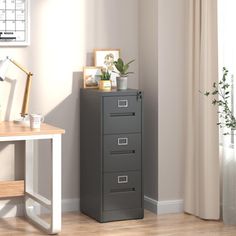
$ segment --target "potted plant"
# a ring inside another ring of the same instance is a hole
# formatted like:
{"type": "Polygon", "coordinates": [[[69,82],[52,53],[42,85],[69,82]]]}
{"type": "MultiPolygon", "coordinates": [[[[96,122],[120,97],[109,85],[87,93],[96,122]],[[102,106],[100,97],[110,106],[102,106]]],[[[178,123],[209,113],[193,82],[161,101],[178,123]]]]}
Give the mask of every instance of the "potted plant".
{"type": "Polygon", "coordinates": [[[136,60],[132,60],[127,63],[126,63],[120,58],[116,61],[114,61],[114,64],[118,72],[114,71],[115,72],[119,75],[116,79],[117,79],[117,89],[120,90],[126,90],[127,88],[127,78],[128,74],[132,74],[134,72],[128,72],[129,66],[131,63],[135,61],[136,60]]]}
{"type": "MultiPolygon", "coordinates": [[[[219,122],[216,124],[221,128],[226,128],[230,131],[235,131],[236,129],[236,119],[233,112],[233,108],[231,106],[232,92],[231,93],[232,86],[231,82],[228,78],[228,71],[224,66],[223,69],[223,76],[221,80],[218,83],[214,82],[212,86],[213,87],[212,91],[207,91],[203,94],[206,96],[212,95],[213,97],[212,104],[216,106],[218,106],[219,110],[218,112],[219,116],[219,122]]],[[[225,135],[229,134],[229,132],[224,132],[223,134],[225,135]]]]}
{"type": "Polygon", "coordinates": [[[99,89],[104,90],[110,90],[111,88],[111,79],[110,81],[111,74],[107,69],[103,68],[102,67],[100,78],[102,79],[100,80],[99,81],[99,89]]]}
{"type": "Polygon", "coordinates": [[[219,120],[217,124],[220,128],[224,136],[221,137],[220,145],[221,173],[222,201],[223,221],[225,224],[236,225],[236,218],[231,216],[235,214],[235,195],[233,190],[235,189],[235,178],[236,154],[235,150],[236,148],[235,144],[236,130],[236,121],[234,105],[234,79],[233,75],[228,76],[228,70],[223,66],[223,74],[222,79],[217,82],[213,83],[211,91],[207,91],[203,94],[206,96],[213,96],[212,104],[218,108],[218,114],[219,120]]]}

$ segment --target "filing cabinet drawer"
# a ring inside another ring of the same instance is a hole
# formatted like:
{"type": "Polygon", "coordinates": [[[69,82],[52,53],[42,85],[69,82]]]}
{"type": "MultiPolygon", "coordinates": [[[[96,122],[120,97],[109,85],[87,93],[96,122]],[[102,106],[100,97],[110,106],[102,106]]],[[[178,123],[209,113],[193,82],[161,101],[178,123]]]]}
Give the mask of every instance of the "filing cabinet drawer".
{"type": "Polygon", "coordinates": [[[140,170],[141,166],[141,134],[121,134],[119,135],[104,135],[104,167],[104,171],[121,171],[136,170],[140,170]]]}
{"type": "Polygon", "coordinates": [[[124,96],[122,97],[106,97],[103,99],[104,117],[104,122],[103,120],[104,128],[104,134],[125,133],[141,132],[141,100],[136,96],[124,96]]]}
{"type": "Polygon", "coordinates": [[[141,172],[137,171],[134,171],[130,172],[124,172],[108,173],[104,174],[104,204],[103,206],[104,210],[108,210],[129,209],[140,208],[142,203],[141,194],[141,172]]]}

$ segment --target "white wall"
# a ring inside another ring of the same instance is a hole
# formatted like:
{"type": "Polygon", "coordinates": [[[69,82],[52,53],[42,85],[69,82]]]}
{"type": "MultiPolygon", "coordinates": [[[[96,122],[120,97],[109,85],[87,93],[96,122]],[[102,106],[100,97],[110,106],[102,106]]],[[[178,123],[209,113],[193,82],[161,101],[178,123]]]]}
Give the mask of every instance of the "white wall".
{"type": "Polygon", "coordinates": [[[140,86],[144,90],[145,98],[144,118],[145,142],[145,170],[145,194],[152,199],[160,201],[179,200],[183,200],[183,181],[184,161],[183,163],[185,143],[184,139],[185,105],[185,52],[185,34],[186,30],[185,26],[186,4],[186,0],[140,0],[140,86]]]}
{"type": "MultiPolygon", "coordinates": [[[[136,61],[132,68],[136,72],[129,81],[130,87],[138,88],[140,83],[140,88],[144,90],[144,116],[145,120],[144,135],[145,153],[144,157],[145,173],[145,195],[159,201],[183,199],[183,191],[184,120],[185,114],[184,104],[185,56],[185,0],[79,0],[46,0],[36,1],[32,0],[31,9],[31,46],[24,48],[0,48],[0,58],[8,55],[35,73],[31,96],[30,112],[40,112],[44,114],[47,122],[66,129],[66,133],[63,138],[62,153],[62,192],[65,202],[69,199],[76,203],[79,195],[79,91],[82,75],[82,65],[92,65],[92,52],[94,48],[121,48],[123,57],[128,60],[135,57],[136,61]],[[66,17],[63,15],[66,8],[66,17]],[[66,34],[61,34],[66,30],[66,34]]],[[[17,68],[11,67],[8,76],[11,80],[0,84],[0,102],[3,106],[4,117],[12,119],[20,112],[21,98],[24,85],[24,76],[17,68]],[[10,96],[15,84],[14,98],[10,96]]],[[[22,178],[24,148],[22,143],[12,144],[0,144],[0,179],[22,178]]],[[[42,193],[48,188],[45,184],[49,168],[48,164],[44,165],[48,154],[43,151],[39,162],[41,178],[39,184],[43,183],[42,193]]],[[[0,202],[0,215],[6,215],[11,206],[7,207],[2,211],[0,202]]]]}
{"type": "MultiPolygon", "coordinates": [[[[62,155],[62,193],[63,199],[79,199],[79,89],[81,84],[82,72],[83,65],[92,65],[93,61],[92,54],[94,48],[120,48],[122,57],[127,60],[135,58],[136,60],[132,68],[136,73],[129,79],[129,87],[138,88],[139,76],[138,63],[139,65],[138,48],[138,1],[134,0],[79,0],[41,0],[41,1],[31,0],[31,43],[29,47],[17,48],[0,48],[0,57],[10,56],[30,70],[34,73],[31,95],[30,111],[41,113],[45,116],[47,122],[65,129],[67,133],[63,136],[62,155]]],[[[12,66],[8,73],[9,80],[0,84],[0,104],[2,105],[3,115],[5,119],[14,119],[20,111],[22,93],[24,86],[24,75],[16,68],[12,66]]],[[[0,179],[13,179],[17,177],[14,173],[15,169],[19,168],[22,176],[23,165],[22,154],[20,158],[22,161],[15,166],[16,154],[18,149],[24,152],[23,143],[17,144],[0,144],[0,179]],[[2,170],[5,170],[4,175],[2,170]]],[[[43,149],[40,154],[43,154],[39,160],[40,172],[42,177],[39,183],[46,183],[45,175],[46,177],[49,170],[47,160],[47,155],[43,149]]],[[[2,209],[0,204],[0,215],[6,215],[8,208],[2,209]]],[[[46,192],[47,186],[42,188],[42,192],[46,192]]]]}
{"type": "Polygon", "coordinates": [[[176,1],[170,0],[159,0],[158,9],[158,57],[159,107],[159,133],[158,131],[159,139],[159,200],[179,199],[183,199],[183,183],[185,139],[185,116],[186,112],[185,107],[185,91],[186,69],[185,63],[186,55],[186,0],[180,0],[176,1]]]}
{"type": "Polygon", "coordinates": [[[139,22],[140,56],[140,63],[139,67],[140,73],[140,87],[144,92],[144,154],[143,158],[144,162],[144,189],[145,195],[154,199],[158,200],[158,42],[158,29],[157,25],[158,23],[157,4],[158,2],[154,0],[140,0],[139,18],[139,22]]]}

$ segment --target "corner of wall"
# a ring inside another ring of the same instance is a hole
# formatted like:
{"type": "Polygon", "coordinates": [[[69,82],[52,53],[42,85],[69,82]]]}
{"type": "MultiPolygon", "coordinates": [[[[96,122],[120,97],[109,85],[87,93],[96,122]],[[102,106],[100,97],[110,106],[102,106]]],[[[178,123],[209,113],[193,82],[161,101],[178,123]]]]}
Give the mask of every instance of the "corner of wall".
{"type": "Polygon", "coordinates": [[[144,208],[158,215],[164,214],[183,213],[184,211],[184,201],[181,199],[165,201],[157,201],[149,197],[145,196],[144,197],[144,208]]]}

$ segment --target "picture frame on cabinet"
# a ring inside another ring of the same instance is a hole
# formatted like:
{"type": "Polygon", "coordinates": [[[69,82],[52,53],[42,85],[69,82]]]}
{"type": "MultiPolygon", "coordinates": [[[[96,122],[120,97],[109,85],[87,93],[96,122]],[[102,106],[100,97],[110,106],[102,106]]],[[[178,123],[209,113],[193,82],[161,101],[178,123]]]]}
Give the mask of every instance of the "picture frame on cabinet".
{"type": "Polygon", "coordinates": [[[94,64],[96,67],[100,67],[104,68],[110,72],[111,74],[112,87],[116,87],[116,80],[117,74],[113,71],[117,71],[118,72],[114,65],[114,61],[117,61],[120,56],[120,49],[94,49],[94,64]]]}
{"type": "Polygon", "coordinates": [[[83,68],[83,87],[86,88],[99,88],[99,83],[102,67],[91,66],[87,66],[83,68]]]}

